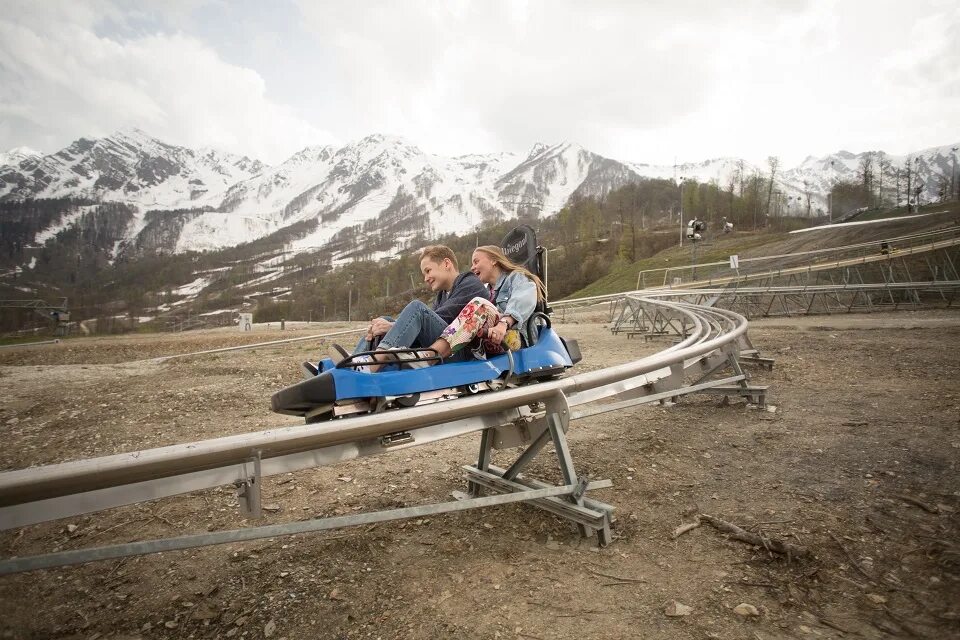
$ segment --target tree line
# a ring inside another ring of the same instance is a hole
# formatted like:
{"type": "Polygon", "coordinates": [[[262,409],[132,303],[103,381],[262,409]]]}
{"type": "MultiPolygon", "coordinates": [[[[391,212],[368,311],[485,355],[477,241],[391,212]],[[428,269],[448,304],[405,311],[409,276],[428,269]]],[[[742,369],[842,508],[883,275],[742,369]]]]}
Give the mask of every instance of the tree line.
{"type": "MultiPolygon", "coordinates": [[[[150,234],[129,245],[122,241],[135,212],[126,205],[65,200],[32,201],[2,204],[0,255],[7,265],[22,264],[31,252],[37,259],[34,268],[18,278],[36,288],[38,296],[68,297],[74,320],[122,315],[183,317],[218,310],[254,310],[256,321],[365,319],[381,313],[395,313],[414,296],[426,300],[431,297],[420,276],[418,249],[428,244],[442,243],[452,247],[465,271],[474,246],[498,243],[517,224],[531,224],[548,252],[550,297],[556,300],[580,289],[616,268],[649,256],[676,242],[682,219],[701,218],[715,234],[727,220],[739,231],[786,225],[774,185],[777,167],[773,158],[768,175],[737,170],[726,185],[689,180],[641,179],[599,196],[576,198],[554,215],[544,215],[533,207],[524,207],[518,219],[499,221],[494,217],[468,235],[433,237],[425,218],[418,213],[413,236],[397,258],[377,261],[354,258],[371,254],[365,239],[374,238],[379,249],[385,240],[384,228],[358,225],[342,231],[336,247],[309,253],[287,254],[288,243],[316,229],[316,219],[297,223],[264,238],[218,251],[173,253],[160,228],[180,225],[198,212],[149,212],[145,221],[150,234]],[[30,249],[36,233],[68,215],[81,213],[77,224],[62,229],[54,241],[30,249]],[[176,289],[203,276],[210,282],[197,297],[181,307],[174,305],[185,298],[176,289]],[[351,254],[355,257],[345,265],[333,262],[351,254]]],[[[412,205],[400,198],[383,221],[391,232],[403,230],[400,210],[412,205]]],[[[9,329],[14,322],[4,321],[2,328],[9,329]]]]}

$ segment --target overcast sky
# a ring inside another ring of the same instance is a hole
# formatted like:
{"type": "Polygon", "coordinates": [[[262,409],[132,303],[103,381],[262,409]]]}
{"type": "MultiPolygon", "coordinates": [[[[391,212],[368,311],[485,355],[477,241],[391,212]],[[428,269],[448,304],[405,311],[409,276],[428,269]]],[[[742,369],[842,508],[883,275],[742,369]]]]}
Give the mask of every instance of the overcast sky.
{"type": "Polygon", "coordinates": [[[0,151],[22,145],[50,154],[80,137],[98,137],[132,125],[173,144],[216,147],[277,163],[308,144],[343,144],[376,132],[404,136],[426,151],[448,155],[505,150],[524,151],[537,142],[572,141],[615,159],[664,164],[736,155],[763,164],[768,155],[779,155],[785,167],[838,150],[884,150],[895,155],[960,140],[960,4],[956,0],[868,1],[747,0],[723,3],[696,0],[550,1],[321,2],[308,0],[155,0],[0,0],[0,151]]]}

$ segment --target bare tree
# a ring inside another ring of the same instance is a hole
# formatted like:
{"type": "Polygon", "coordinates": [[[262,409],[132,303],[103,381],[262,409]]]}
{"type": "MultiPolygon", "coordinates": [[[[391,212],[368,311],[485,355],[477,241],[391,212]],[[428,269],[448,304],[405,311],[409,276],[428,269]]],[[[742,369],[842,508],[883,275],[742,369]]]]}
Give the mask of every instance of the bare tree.
{"type": "Polygon", "coordinates": [[[734,220],[734,191],[736,180],[736,173],[731,173],[728,183],[729,201],[729,210],[728,215],[731,222],[734,220]]]}
{"type": "Polygon", "coordinates": [[[912,164],[910,156],[907,156],[906,161],[905,167],[906,175],[906,188],[907,210],[908,214],[911,210],[910,198],[912,193],[911,188],[911,166],[912,164]]]}
{"type": "Polygon", "coordinates": [[[766,211],[767,215],[770,216],[771,196],[772,198],[775,177],[779,164],[779,158],[776,156],[770,156],[768,159],[768,164],[770,171],[770,180],[768,188],[766,211]]]}
{"type": "Polygon", "coordinates": [[[872,194],[872,185],[874,180],[873,167],[873,152],[865,152],[861,158],[858,169],[858,176],[863,187],[864,192],[869,199],[869,194],[872,194]]]}
{"type": "Polygon", "coordinates": [[[878,196],[877,201],[878,206],[882,208],[884,205],[884,201],[883,186],[884,176],[888,174],[892,165],[883,150],[877,153],[878,167],[878,187],[877,192],[878,196]]]}

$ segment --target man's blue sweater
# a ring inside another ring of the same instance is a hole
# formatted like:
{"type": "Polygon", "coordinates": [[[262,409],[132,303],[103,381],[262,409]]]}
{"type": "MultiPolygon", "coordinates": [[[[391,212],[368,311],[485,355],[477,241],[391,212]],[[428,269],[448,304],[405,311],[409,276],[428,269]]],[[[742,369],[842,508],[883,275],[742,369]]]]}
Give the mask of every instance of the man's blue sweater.
{"type": "Polygon", "coordinates": [[[439,292],[433,307],[434,312],[449,324],[458,316],[460,312],[473,298],[478,297],[489,299],[489,292],[480,280],[474,273],[468,271],[458,275],[450,292],[443,291],[439,292]]]}

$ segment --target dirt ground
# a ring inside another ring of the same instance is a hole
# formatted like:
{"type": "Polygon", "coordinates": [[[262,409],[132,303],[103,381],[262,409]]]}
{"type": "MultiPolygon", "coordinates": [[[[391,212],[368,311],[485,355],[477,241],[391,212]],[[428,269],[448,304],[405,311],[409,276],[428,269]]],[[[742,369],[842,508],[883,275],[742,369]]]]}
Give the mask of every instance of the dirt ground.
{"type": "MultiPolygon", "coordinates": [[[[600,550],[566,522],[529,506],[514,505],[416,520],[162,554],[0,577],[0,638],[164,639],[213,638],[747,638],[960,638],[960,389],[960,310],[756,321],[749,333],[762,354],[777,359],[773,372],[750,368],[755,384],[770,385],[770,411],[712,396],[690,396],[675,406],[651,406],[574,421],[568,436],[578,472],[615,483],[592,496],[618,507],[613,544],[600,550]],[[726,537],[706,524],[672,540],[672,531],[700,511],[809,549],[811,558],[790,560],[726,537]],[[668,617],[664,609],[673,600],[692,608],[688,616],[668,617]],[[742,617],[733,610],[744,602],[759,615],[742,617]]],[[[316,341],[158,361],[147,358],[335,330],[315,325],[294,331],[263,330],[244,336],[226,330],[169,335],[71,339],[58,344],[0,351],[0,469],[7,470],[289,425],[292,419],[268,412],[270,393],[299,379],[297,364],[320,349],[316,341]]],[[[474,460],[479,439],[476,435],[266,480],[263,501],[275,508],[260,522],[243,522],[230,489],[223,488],[0,533],[2,558],[448,500],[449,491],[464,488],[461,466],[474,460]]],[[[559,325],[561,335],[578,338],[585,358],[574,371],[585,371],[640,357],[669,345],[612,336],[601,321],[559,325]]],[[[530,473],[557,482],[555,462],[542,453],[530,473]]],[[[498,452],[494,462],[506,463],[509,452],[498,452]]]]}

